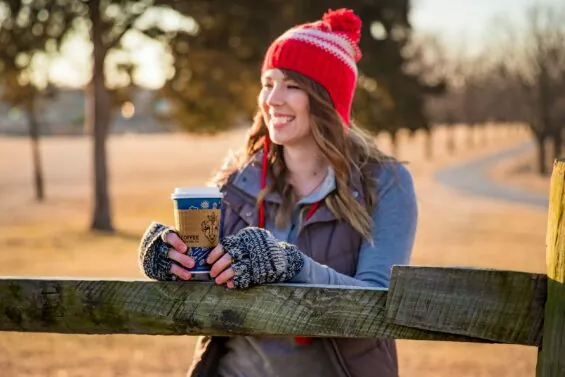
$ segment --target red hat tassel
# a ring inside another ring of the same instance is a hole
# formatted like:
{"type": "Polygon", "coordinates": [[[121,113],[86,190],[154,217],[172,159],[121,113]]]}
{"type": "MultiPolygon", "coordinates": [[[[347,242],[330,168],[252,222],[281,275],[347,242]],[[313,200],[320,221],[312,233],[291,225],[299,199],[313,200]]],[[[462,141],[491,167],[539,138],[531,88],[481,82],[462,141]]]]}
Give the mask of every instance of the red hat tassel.
{"type": "MultiPolygon", "coordinates": [[[[270,140],[268,136],[265,136],[264,141],[263,153],[262,166],[260,187],[262,191],[266,186],[266,182],[268,166],[268,154],[270,147],[270,140]]],[[[263,199],[259,204],[259,220],[258,227],[263,228],[265,224],[265,207],[263,199]]]]}
{"type": "MultiPolygon", "coordinates": [[[[264,143],[262,164],[261,179],[260,186],[262,191],[266,186],[266,182],[268,166],[268,154],[270,147],[270,139],[266,135],[264,143]]],[[[259,205],[259,214],[258,227],[263,228],[265,224],[265,206],[263,200],[259,205]]],[[[302,345],[310,345],[314,339],[308,337],[295,337],[295,343],[302,345]]],[[[306,215],[306,220],[308,220],[314,213],[320,205],[320,202],[315,202],[309,209],[306,215]]]]}

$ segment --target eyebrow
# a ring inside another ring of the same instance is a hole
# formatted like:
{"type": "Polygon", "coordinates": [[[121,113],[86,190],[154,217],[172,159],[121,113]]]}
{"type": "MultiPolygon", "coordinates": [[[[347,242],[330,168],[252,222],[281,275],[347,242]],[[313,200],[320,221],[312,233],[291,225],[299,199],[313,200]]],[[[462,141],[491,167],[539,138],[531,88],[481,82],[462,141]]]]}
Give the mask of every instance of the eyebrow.
{"type": "MultiPolygon", "coordinates": [[[[294,80],[293,79],[286,76],[283,79],[283,81],[296,81],[294,80]]],[[[266,76],[261,79],[265,80],[272,80],[274,79],[270,76],[266,76]]]]}

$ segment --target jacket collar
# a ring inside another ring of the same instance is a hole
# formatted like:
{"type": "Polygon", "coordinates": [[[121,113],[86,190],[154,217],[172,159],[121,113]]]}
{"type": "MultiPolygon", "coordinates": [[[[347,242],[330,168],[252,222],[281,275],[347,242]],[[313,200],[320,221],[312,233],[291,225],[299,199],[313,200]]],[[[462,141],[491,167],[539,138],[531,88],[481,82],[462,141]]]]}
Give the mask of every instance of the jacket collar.
{"type": "MultiPolygon", "coordinates": [[[[241,190],[256,199],[260,191],[261,167],[263,151],[256,153],[236,174],[232,182],[235,187],[241,190]]],[[[304,203],[313,203],[324,199],[330,193],[336,189],[337,183],[334,170],[330,167],[327,175],[324,181],[318,190],[309,196],[300,200],[304,203]]],[[[350,182],[352,194],[356,199],[362,199],[363,194],[361,174],[357,171],[352,171],[350,182]]],[[[278,192],[271,192],[266,196],[265,201],[280,204],[283,200],[278,192]]],[[[267,176],[267,185],[271,185],[272,180],[267,176]]]]}

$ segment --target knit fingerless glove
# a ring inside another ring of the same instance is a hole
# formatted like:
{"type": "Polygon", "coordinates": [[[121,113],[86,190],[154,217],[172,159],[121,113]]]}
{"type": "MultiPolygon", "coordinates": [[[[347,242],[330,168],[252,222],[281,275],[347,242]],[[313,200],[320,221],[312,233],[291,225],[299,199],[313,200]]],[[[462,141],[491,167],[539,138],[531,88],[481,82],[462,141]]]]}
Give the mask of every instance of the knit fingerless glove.
{"type": "Polygon", "coordinates": [[[153,221],[146,230],[141,240],[139,247],[139,266],[143,273],[150,278],[160,281],[171,281],[176,280],[176,276],[170,273],[171,266],[175,262],[168,258],[168,253],[170,246],[164,242],[163,235],[168,231],[173,231],[168,227],[153,221]]]}
{"type": "Polygon", "coordinates": [[[235,273],[233,281],[236,288],[246,288],[253,285],[287,281],[291,279],[302,269],[304,262],[302,254],[295,245],[277,240],[268,230],[256,227],[247,227],[235,234],[224,238],[221,243],[224,251],[232,257],[232,267],[235,273]]]}

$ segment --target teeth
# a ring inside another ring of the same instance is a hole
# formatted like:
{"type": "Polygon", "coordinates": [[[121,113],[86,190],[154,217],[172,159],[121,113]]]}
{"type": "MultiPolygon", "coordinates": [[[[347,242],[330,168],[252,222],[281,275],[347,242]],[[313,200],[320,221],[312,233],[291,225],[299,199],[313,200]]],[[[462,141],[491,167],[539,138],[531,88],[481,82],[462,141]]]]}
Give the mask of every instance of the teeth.
{"type": "Polygon", "coordinates": [[[273,116],[272,119],[273,122],[281,124],[285,124],[293,120],[294,118],[295,117],[287,116],[273,116]]]}

